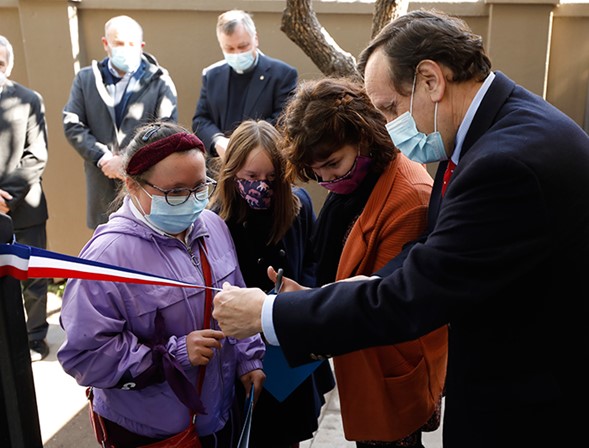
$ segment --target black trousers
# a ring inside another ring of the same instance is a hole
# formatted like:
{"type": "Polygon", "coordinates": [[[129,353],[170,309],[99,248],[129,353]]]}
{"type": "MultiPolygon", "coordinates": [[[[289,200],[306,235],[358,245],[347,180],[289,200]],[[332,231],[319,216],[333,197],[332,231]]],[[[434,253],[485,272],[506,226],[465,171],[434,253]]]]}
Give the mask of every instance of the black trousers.
{"type": "MultiPolygon", "coordinates": [[[[44,278],[35,278],[21,281],[23,299],[27,317],[26,323],[29,341],[45,339],[48,331],[47,314],[47,303],[48,279],[44,278]]],[[[46,228],[46,224],[44,223],[39,225],[22,229],[15,229],[14,232],[17,242],[26,245],[46,249],[47,243],[46,228]]]]}

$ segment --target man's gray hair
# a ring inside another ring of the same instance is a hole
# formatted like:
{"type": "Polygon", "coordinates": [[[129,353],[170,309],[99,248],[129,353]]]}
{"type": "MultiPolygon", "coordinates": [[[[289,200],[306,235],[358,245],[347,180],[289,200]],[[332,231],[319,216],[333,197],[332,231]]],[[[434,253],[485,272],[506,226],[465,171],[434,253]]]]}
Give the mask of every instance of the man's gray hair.
{"type": "Polygon", "coordinates": [[[13,48],[9,40],[5,37],[1,35],[0,36],[0,45],[6,48],[7,56],[7,67],[5,73],[7,77],[9,77],[11,73],[12,69],[14,65],[14,53],[13,48]]]}
{"type": "Polygon", "coordinates": [[[238,10],[234,9],[219,15],[216,28],[218,35],[223,34],[228,35],[232,35],[237,25],[242,24],[251,37],[256,37],[256,28],[251,15],[243,10],[238,10]]]}

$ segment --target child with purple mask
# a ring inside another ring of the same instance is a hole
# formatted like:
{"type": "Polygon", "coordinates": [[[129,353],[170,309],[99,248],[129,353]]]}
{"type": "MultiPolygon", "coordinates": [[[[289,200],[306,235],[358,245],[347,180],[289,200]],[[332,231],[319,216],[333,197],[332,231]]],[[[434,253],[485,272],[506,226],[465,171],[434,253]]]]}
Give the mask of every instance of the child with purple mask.
{"type": "MultiPolygon", "coordinates": [[[[239,125],[230,138],[224,161],[218,173],[218,186],[212,198],[212,207],[226,222],[234,240],[241,270],[247,287],[260,287],[267,292],[274,287],[267,274],[268,267],[282,268],[285,274],[302,284],[310,286],[315,285],[315,264],[309,242],[314,227],[315,217],[310,196],[303,188],[295,187],[285,176],[285,161],[279,150],[280,136],[275,127],[266,121],[246,120],[239,125]]],[[[335,386],[329,362],[325,361],[281,403],[267,390],[263,389],[254,409],[250,446],[258,448],[296,448],[301,440],[310,439],[317,428],[320,411],[325,401],[323,395],[335,386]]]]}

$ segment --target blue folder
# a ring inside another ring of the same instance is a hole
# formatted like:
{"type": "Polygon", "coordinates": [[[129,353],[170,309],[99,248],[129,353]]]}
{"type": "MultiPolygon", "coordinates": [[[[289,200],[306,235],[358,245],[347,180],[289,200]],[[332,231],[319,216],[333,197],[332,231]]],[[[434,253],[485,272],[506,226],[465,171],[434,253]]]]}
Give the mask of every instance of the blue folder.
{"type": "Polygon", "coordinates": [[[323,361],[317,361],[294,368],[290,367],[280,347],[266,344],[266,352],[263,362],[266,379],[263,387],[269,392],[280,402],[284,401],[306,378],[308,378],[323,361]]]}

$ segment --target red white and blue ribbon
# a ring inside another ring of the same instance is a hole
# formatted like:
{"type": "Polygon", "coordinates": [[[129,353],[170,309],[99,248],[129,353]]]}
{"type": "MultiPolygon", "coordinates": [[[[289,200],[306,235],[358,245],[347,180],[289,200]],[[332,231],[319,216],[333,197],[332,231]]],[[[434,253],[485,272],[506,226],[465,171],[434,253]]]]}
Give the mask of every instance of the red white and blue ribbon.
{"type": "MultiPolygon", "coordinates": [[[[147,273],[61,254],[30,246],[17,243],[11,244],[0,244],[0,276],[11,276],[19,280],[25,280],[29,278],[73,278],[102,281],[109,281],[193,288],[208,289],[203,285],[198,285],[154,275],[147,273]]],[[[222,289],[213,287],[209,289],[220,291],[222,289]]]]}
{"type": "MultiPolygon", "coordinates": [[[[65,255],[16,243],[11,244],[0,244],[0,277],[11,276],[19,280],[24,280],[30,278],[74,278],[101,281],[114,281],[132,283],[161,285],[168,286],[220,290],[222,289],[193,284],[181,281],[153,275],[147,273],[65,255]]],[[[245,448],[249,447],[249,436],[251,428],[251,419],[252,405],[247,409],[248,419],[244,424],[240,438],[239,447],[245,448]]],[[[253,403],[253,386],[249,403],[253,403]]]]}

